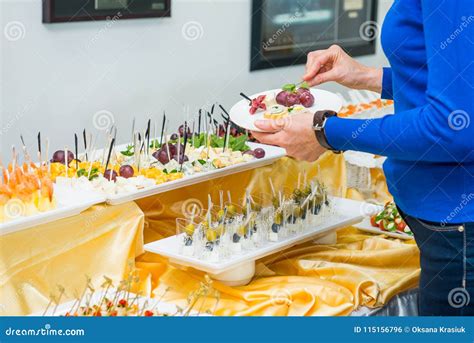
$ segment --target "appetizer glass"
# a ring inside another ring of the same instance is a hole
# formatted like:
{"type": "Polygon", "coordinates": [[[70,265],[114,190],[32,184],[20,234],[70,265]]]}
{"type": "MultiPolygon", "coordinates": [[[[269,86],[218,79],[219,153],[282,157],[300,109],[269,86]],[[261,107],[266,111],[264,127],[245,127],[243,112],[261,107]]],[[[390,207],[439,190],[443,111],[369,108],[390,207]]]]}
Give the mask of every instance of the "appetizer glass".
{"type": "Polygon", "coordinates": [[[202,219],[198,217],[192,218],[176,218],[176,225],[177,237],[179,241],[179,251],[181,255],[199,257],[203,254],[202,232],[201,223],[202,219]]]}

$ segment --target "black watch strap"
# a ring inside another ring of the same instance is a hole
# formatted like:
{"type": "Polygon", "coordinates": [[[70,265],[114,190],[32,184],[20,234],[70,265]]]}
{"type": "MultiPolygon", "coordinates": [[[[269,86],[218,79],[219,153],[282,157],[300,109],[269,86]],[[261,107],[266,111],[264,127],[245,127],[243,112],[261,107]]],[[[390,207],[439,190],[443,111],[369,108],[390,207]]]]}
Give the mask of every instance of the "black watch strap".
{"type": "Polygon", "coordinates": [[[325,131],[325,127],[326,121],[329,117],[337,116],[336,112],[328,110],[323,111],[318,111],[314,114],[313,121],[313,128],[315,132],[316,137],[318,141],[321,146],[336,153],[341,153],[341,151],[336,150],[328,143],[325,131]]]}

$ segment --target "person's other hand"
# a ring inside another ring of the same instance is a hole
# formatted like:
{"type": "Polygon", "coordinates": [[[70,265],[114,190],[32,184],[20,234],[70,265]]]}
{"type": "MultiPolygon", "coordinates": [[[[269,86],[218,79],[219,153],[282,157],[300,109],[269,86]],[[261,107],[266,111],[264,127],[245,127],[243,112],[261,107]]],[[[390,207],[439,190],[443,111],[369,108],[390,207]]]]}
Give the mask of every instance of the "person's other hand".
{"type": "Polygon", "coordinates": [[[306,72],[303,78],[310,86],[318,85],[326,82],[333,81],[350,88],[359,89],[367,89],[381,93],[383,69],[371,68],[361,64],[351,57],[339,46],[334,45],[325,50],[319,50],[308,53],[306,68],[306,72]]]}
{"type": "Polygon", "coordinates": [[[313,114],[308,112],[291,116],[278,120],[259,120],[255,121],[255,126],[266,132],[260,132],[252,131],[252,136],[262,143],[279,146],[286,149],[288,156],[301,160],[308,161],[314,161],[327,150],[320,146],[316,138],[313,128],[313,114]]]}

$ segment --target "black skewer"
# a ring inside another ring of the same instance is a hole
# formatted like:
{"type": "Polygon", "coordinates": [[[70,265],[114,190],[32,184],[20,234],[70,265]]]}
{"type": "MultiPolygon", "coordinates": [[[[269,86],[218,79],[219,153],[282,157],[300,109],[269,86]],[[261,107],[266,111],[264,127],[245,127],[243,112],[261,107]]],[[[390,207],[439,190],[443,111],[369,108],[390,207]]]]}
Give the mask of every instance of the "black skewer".
{"type": "Polygon", "coordinates": [[[201,131],[201,121],[202,109],[199,109],[198,124],[198,135],[200,135],[201,131]]]}
{"type": "Polygon", "coordinates": [[[227,117],[230,117],[229,113],[228,113],[222,105],[219,105],[219,106],[223,112],[224,112],[227,117]]]}
{"type": "Polygon", "coordinates": [[[227,144],[229,125],[229,121],[230,123],[229,118],[226,123],[225,132],[224,141],[223,152],[225,152],[226,144],[227,144]]]}
{"type": "MultiPolygon", "coordinates": [[[[42,151],[41,142],[41,134],[39,131],[37,137],[38,147],[38,151],[41,156],[42,151]]],[[[41,160],[40,163],[41,165],[41,160]]]]}
{"type": "Polygon", "coordinates": [[[23,136],[20,134],[20,138],[23,146],[24,148],[26,146],[23,136]]]}
{"type": "Polygon", "coordinates": [[[214,103],[211,108],[211,114],[215,113],[214,112],[215,107],[215,103],[214,103]]]}
{"type": "MultiPolygon", "coordinates": [[[[188,136],[186,133],[184,136],[184,146],[182,152],[179,152],[182,154],[182,158],[181,156],[178,156],[178,160],[180,163],[180,172],[182,171],[183,167],[183,165],[185,157],[185,153],[187,142],[188,136]]],[[[187,132],[187,123],[185,120],[184,125],[184,132],[187,132]]],[[[178,144],[181,144],[179,141],[178,144]]]]}
{"type": "Polygon", "coordinates": [[[78,138],[76,133],[74,134],[75,150],[75,156],[76,172],[78,168],[78,138]]]}
{"type": "Polygon", "coordinates": [[[87,130],[83,129],[83,141],[85,152],[85,157],[86,161],[88,161],[87,144],[86,131],[87,130]]]}
{"type": "Polygon", "coordinates": [[[166,119],[166,115],[164,111],[163,115],[163,119],[161,132],[160,141],[160,149],[162,146],[163,138],[165,126],[166,119]]]}
{"type": "Polygon", "coordinates": [[[108,168],[108,163],[109,165],[111,155],[115,141],[115,139],[114,137],[111,141],[111,142],[108,153],[105,169],[106,171],[108,168]]]}
{"type": "Polygon", "coordinates": [[[146,135],[147,143],[147,147],[146,152],[148,155],[149,151],[150,143],[149,145],[150,139],[150,133],[151,119],[149,119],[147,125],[146,135]]]}
{"type": "Polygon", "coordinates": [[[242,92],[239,94],[244,98],[249,101],[250,105],[252,103],[252,99],[250,98],[242,92]]]}

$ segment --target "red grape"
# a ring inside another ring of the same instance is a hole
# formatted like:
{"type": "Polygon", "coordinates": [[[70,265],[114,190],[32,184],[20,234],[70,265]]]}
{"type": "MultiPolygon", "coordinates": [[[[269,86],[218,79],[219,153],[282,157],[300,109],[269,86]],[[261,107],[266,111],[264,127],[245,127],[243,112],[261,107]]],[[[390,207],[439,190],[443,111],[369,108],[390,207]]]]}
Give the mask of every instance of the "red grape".
{"type": "Polygon", "coordinates": [[[253,152],[254,156],[258,159],[260,159],[264,157],[265,157],[265,150],[261,148],[256,148],[253,152]]]}
{"type": "Polygon", "coordinates": [[[133,177],[134,173],[134,170],[132,166],[128,165],[122,165],[119,170],[119,174],[120,176],[128,179],[128,178],[133,177]]]}
{"type": "Polygon", "coordinates": [[[310,93],[310,90],[307,88],[298,88],[298,90],[296,92],[300,97],[301,95],[306,93],[310,93]]]}
{"type": "Polygon", "coordinates": [[[167,164],[170,160],[170,158],[168,155],[166,148],[158,150],[157,151],[153,153],[153,157],[163,164],[167,164]]]}
{"type": "Polygon", "coordinates": [[[290,107],[296,105],[300,103],[299,96],[295,93],[290,93],[287,98],[287,105],[285,106],[290,107]]]}
{"type": "Polygon", "coordinates": [[[116,171],[115,170],[107,169],[104,173],[104,178],[108,179],[106,180],[116,181],[118,175],[116,171]]]}
{"type": "Polygon", "coordinates": [[[282,91],[278,93],[276,97],[276,102],[281,105],[286,106],[287,106],[287,98],[290,93],[287,91],[282,91]]]}
{"type": "Polygon", "coordinates": [[[308,108],[313,106],[315,101],[314,96],[309,92],[304,93],[300,94],[299,99],[300,103],[305,107],[308,108]]]}
{"type": "MultiPolygon", "coordinates": [[[[56,163],[60,163],[65,164],[65,151],[63,150],[57,150],[53,155],[51,162],[56,163]]],[[[68,166],[70,162],[74,160],[74,154],[71,152],[73,151],[68,150],[68,166]]]]}
{"type": "MultiPolygon", "coordinates": [[[[184,137],[184,125],[181,125],[178,129],[179,135],[180,137],[184,137]]],[[[187,133],[188,137],[191,136],[191,131],[189,127],[187,127],[187,133]]]]}

